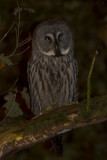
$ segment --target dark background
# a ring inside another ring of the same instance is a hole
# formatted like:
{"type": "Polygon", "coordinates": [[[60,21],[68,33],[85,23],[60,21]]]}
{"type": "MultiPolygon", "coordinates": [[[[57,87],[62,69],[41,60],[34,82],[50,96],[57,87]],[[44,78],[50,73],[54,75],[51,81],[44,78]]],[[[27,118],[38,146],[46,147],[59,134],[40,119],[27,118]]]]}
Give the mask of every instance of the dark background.
{"type": "MultiPolygon", "coordinates": [[[[21,13],[20,24],[20,41],[26,39],[30,33],[32,37],[34,28],[38,23],[44,20],[51,18],[61,18],[65,20],[70,26],[73,32],[74,36],[74,55],[77,60],[79,67],[79,75],[78,79],[79,91],[79,101],[86,97],[86,90],[87,78],[91,62],[96,49],[98,50],[99,54],[97,57],[94,68],[91,81],[91,96],[103,95],[107,93],[107,33],[107,8],[106,1],[102,0],[90,1],[68,1],[60,1],[48,0],[44,1],[28,0],[19,0],[18,2],[20,7],[23,9],[21,13]]],[[[64,135],[64,153],[63,160],[79,160],[83,159],[88,160],[107,160],[107,122],[99,124],[93,126],[77,129],[64,135]]],[[[26,65],[31,53],[31,41],[16,51],[19,53],[25,49],[29,44],[30,49],[18,56],[13,56],[11,61],[15,64],[9,67],[7,66],[0,70],[0,106],[2,106],[4,102],[2,93],[8,90],[13,84],[17,77],[19,78],[18,82],[16,85],[20,90],[28,86],[26,72],[26,65]]],[[[12,159],[21,160],[25,160],[32,159],[30,160],[39,159],[47,160],[50,159],[58,159],[54,153],[49,152],[47,148],[49,147],[48,142],[44,144],[43,143],[37,144],[30,148],[26,150],[10,156],[6,159],[8,160],[12,159]]],[[[14,15],[14,11],[17,7],[17,2],[13,0],[0,0],[0,40],[9,28],[15,19],[17,22],[18,16],[14,15]]],[[[3,53],[7,55],[11,54],[14,49],[16,37],[14,27],[9,33],[4,40],[0,45],[0,54],[3,53]]]]}

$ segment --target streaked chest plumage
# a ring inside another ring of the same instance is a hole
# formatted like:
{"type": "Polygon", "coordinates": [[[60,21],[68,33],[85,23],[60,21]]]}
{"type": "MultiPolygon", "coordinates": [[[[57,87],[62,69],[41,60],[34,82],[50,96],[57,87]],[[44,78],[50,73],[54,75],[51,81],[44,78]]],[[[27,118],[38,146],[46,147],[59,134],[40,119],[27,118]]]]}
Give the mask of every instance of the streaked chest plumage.
{"type": "Polygon", "coordinates": [[[73,98],[74,79],[74,73],[72,63],[68,61],[64,58],[55,59],[53,58],[52,60],[42,59],[40,61],[32,60],[32,62],[29,68],[34,72],[30,72],[29,70],[30,76],[30,82],[31,94],[33,94],[33,110],[35,110],[35,109],[37,110],[33,112],[39,112],[43,109],[50,106],[59,106],[67,104],[71,102],[73,98]],[[34,65],[35,63],[35,67],[33,68],[32,68],[34,65]],[[32,83],[36,82],[35,83],[35,84],[32,83]],[[37,107],[34,107],[35,106],[37,107]]]}

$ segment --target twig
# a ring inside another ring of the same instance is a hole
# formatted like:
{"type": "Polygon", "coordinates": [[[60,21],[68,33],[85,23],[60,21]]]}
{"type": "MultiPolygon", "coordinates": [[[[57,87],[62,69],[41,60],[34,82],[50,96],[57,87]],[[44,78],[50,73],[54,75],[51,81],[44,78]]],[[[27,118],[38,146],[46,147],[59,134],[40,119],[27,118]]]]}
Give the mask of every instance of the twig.
{"type": "Polygon", "coordinates": [[[20,8],[18,3],[17,1],[17,6],[19,11],[18,14],[18,18],[17,31],[17,47],[18,45],[19,39],[20,27],[20,8]]]}
{"type": "MultiPolygon", "coordinates": [[[[16,37],[16,43],[15,47],[13,51],[10,55],[6,56],[9,58],[13,56],[17,56],[22,54],[29,49],[29,46],[23,51],[15,55],[16,52],[19,47],[21,47],[27,43],[32,39],[30,36],[21,42],[19,43],[20,29],[20,22],[21,14],[20,14],[22,10],[22,7],[21,9],[17,1],[17,9],[18,17],[18,21],[17,25],[15,29],[16,37]]],[[[10,27],[9,29],[5,34],[0,41],[0,44],[2,42],[12,28],[14,26],[15,22],[13,22],[13,23],[10,27]]]]}
{"type": "Polygon", "coordinates": [[[35,13],[35,10],[31,8],[21,8],[24,10],[29,12],[30,13],[35,13]]]}
{"type": "Polygon", "coordinates": [[[20,18],[21,16],[20,16],[20,12],[23,11],[20,8],[19,4],[18,4],[18,2],[17,2],[17,7],[19,8],[17,10],[18,10],[18,24],[17,24],[17,28],[15,30],[16,31],[16,45],[15,48],[12,53],[9,55],[9,57],[16,56],[23,54],[26,51],[29,49],[29,46],[24,51],[20,52],[21,53],[15,54],[16,51],[17,51],[18,48],[26,44],[27,43],[31,40],[31,37],[29,37],[21,42],[19,43],[19,35],[20,35],[20,18]],[[15,54],[15,55],[14,54],[15,54]]]}
{"type": "MultiPolygon", "coordinates": [[[[30,13],[35,13],[35,10],[31,8],[20,8],[20,12],[25,11],[29,12],[30,13]]],[[[17,15],[17,14],[19,11],[17,7],[16,10],[15,8],[13,14],[16,15],[17,15]]]]}
{"type": "Polygon", "coordinates": [[[11,91],[15,86],[18,81],[19,78],[17,78],[9,89],[1,93],[0,92],[0,96],[6,94],[6,93],[11,91]]]}
{"type": "Polygon", "coordinates": [[[30,37],[28,38],[27,38],[20,43],[19,43],[18,47],[20,47],[24,45],[30,41],[31,41],[32,38],[30,37]]]}
{"type": "Polygon", "coordinates": [[[89,109],[90,101],[91,87],[91,82],[90,82],[93,69],[95,62],[97,54],[98,56],[98,51],[96,50],[92,60],[91,66],[89,72],[87,80],[87,112],[89,109]]]}
{"type": "Polygon", "coordinates": [[[16,37],[16,45],[13,51],[8,57],[12,57],[16,51],[18,47],[18,36],[17,29],[15,27],[16,37]]]}
{"type": "Polygon", "coordinates": [[[8,57],[12,57],[16,51],[18,47],[19,42],[19,38],[20,28],[20,8],[18,3],[17,1],[18,12],[19,10],[18,15],[18,22],[16,30],[15,28],[16,34],[16,45],[14,50],[13,51],[8,57]]]}
{"type": "Polygon", "coordinates": [[[27,51],[30,47],[29,45],[26,49],[19,53],[12,56],[18,56],[22,54],[27,51]]]}
{"type": "Polygon", "coordinates": [[[14,21],[8,30],[4,35],[0,41],[0,45],[4,39],[10,31],[14,25],[15,23],[14,21]]]}

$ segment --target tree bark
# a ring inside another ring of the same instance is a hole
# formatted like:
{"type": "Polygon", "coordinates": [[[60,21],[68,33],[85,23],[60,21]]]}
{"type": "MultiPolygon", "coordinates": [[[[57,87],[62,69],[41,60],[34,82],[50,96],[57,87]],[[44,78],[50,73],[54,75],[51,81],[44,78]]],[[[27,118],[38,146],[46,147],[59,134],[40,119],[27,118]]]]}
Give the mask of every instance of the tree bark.
{"type": "Polygon", "coordinates": [[[15,119],[8,118],[2,122],[0,124],[0,159],[4,158],[4,157],[13,152],[18,152],[18,151],[31,146],[36,143],[38,143],[59,134],[64,133],[68,131],[76,128],[83,127],[94,124],[103,122],[107,120],[107,95],[103,96],[97,97],[90,99],[90,105],[89,110],[87,113],[86,106],[86,99],[84,100],[79,103],[73,103],[65,106],[59,107],[55,107],[52,109],[49,108],[41,113],[40,115],[30,120],[26,120],[21,117],[19,117],[15,119]]]}

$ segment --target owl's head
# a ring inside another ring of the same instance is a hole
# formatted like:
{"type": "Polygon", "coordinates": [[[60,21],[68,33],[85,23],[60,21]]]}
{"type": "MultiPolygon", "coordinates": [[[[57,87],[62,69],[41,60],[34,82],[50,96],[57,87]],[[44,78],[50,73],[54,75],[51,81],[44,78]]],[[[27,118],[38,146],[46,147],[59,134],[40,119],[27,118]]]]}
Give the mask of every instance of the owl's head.
{"type": "Polygon", "coordinates": [[[48,20],[39,24],[36,28],[34,33],[33,38],[32,45],[33,49],[37,49],[34,47],[38,47],[38,48],[40,52],[41,53],[48,56],[55,56],[57,57],[62,56],[68,54],[69,54],[70,50],[74,49],[73,48],[73,37],[70,29],[66,23],[64,21],[60,20],[52,19],[54,20],[48,20]]]}

